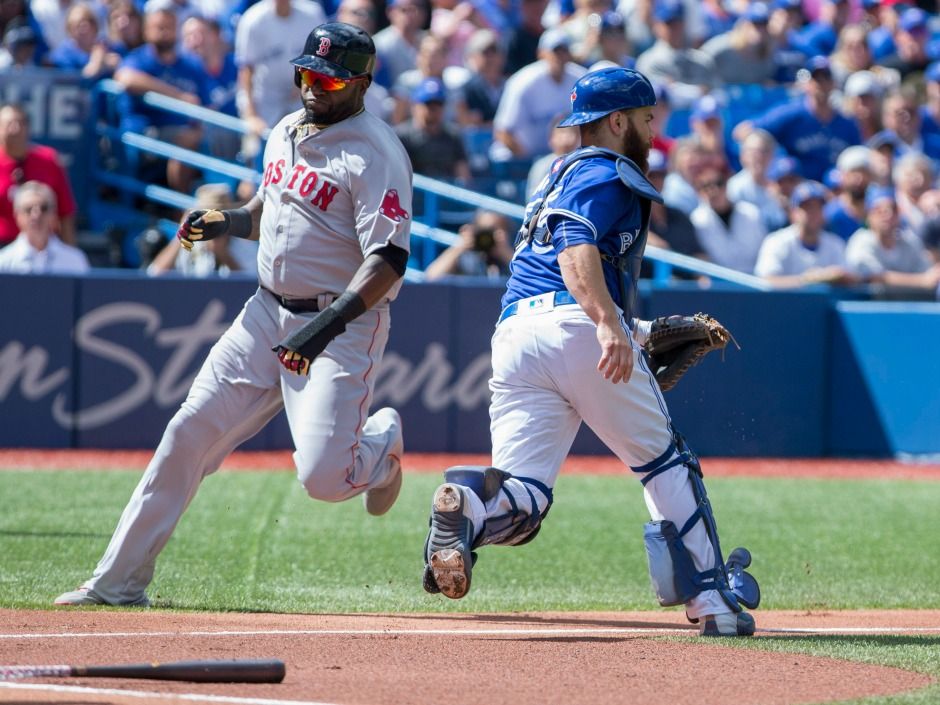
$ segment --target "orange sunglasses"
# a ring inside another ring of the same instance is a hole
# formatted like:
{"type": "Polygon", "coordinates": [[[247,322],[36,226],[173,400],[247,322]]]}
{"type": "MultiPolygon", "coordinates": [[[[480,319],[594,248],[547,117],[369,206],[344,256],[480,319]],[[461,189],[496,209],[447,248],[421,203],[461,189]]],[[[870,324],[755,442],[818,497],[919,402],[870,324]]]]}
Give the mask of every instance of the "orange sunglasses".
{"type": "Polygon", "coordinates": [[[318,81],[324,91],[332,92],[341,90],[351,83],[364,78],[364,76],[359,76],[348,79],[343,79],[331,76],[305,68],[296,68],[300,74],[302,82],[312,88],[318,81]]]}

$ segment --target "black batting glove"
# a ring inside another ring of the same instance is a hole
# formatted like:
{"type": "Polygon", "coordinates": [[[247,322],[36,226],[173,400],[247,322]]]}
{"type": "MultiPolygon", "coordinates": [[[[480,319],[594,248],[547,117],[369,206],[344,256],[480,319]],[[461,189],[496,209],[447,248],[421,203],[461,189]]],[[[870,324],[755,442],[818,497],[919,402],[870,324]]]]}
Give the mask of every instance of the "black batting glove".
{"type": "Polygon", "coordinates": [[[272,348],[282,365],[289,371],[302,376],[308,375],[312,362],[328,345],[332,340],[345,331],[346,325],[339,312],[332,307],[328,307],[306,324],[272,348]]]}
{"type": "Polygon", "coordinates": [[[229,214],[225,211],[210,209],[197,209],[190,212],[183,220],[177,232],[177,237],[184,249],[191,250],[194,242],[211,240],[227,233],[231,222],[229,214]]]}

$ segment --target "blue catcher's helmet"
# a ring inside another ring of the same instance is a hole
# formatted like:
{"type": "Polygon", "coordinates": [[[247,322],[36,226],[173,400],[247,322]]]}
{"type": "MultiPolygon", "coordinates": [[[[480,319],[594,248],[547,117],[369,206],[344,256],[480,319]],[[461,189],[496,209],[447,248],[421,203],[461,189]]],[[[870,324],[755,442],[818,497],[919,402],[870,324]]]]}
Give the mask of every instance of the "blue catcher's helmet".
{"type": "Polygon", "coordinates": [[[581,77],[576,83],[571,94],[572,114],[559,123],[558,127],[574,126],[589,123],[616,111],[656,105],[655,91],[649,80],[636,70],[618,67],[610,67],[593,71],[581,77]]]}

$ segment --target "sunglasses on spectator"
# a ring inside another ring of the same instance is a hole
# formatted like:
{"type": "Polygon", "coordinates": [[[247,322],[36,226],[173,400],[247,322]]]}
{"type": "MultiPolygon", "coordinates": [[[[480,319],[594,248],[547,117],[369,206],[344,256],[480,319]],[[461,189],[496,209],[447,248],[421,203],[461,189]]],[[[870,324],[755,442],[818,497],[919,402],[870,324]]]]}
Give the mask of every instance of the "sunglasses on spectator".
{"type": "Polygon", "coordinates": [[[21,207],[19,210],[24,213],[30,213],[38,209],[41,214],[46,214],[52,209],[48,203],[42,203],[40,204],[32,204],[21,207]]]}
{"type": "Polygon", "coordinates": [[[721,188],[725,186],[727,182],[725,179],[717,179],[701,183],[699,187],[702,190],[709,190],[713,188],[721,188]]]}
{"type": "Polygon", "coordinates": [[[310,69],[301,68],[297,68],[303,83],[312,88],[318,82],[323,90],[329,92],[340,91],[347,87],[348,85],[365,77],[359,76],[348,79],[344,79],[317,72],[310,69]]]}

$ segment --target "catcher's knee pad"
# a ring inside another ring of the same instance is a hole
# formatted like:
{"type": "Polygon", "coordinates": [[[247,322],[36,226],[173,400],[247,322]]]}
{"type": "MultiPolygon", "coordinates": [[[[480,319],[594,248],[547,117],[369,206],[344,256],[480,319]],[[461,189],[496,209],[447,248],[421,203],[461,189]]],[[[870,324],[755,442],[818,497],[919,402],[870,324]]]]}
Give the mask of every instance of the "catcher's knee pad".
{"type": "Polygon", "coordinates": [[[661,605],[670,606],[684,604],[705,590],[717,590],[727,605],[737,612],[744,606],[753,609],[759,605],[760,591],[757,581],[744,570],[751,562],[750,552],[743,548],[736,548],[731,554],[727,563],[723,559],[715,521],[697,458],[677,432],[674,446],[669,447],[676,452],[664,454],[665,460],[657,459],[658,465],[647,470],[647,475],[641,480],[644,485],[654,477],[681,463],[687,468],[697,507],[680,530],[672,521],[651,521],[645,525],[644,536],[652,585],[661,605]],[[712,546],[715,560],[714,567],[698,572],[691,555],[681,539],[701,520],[704,525],[708,539],[712,546]]]}
{"type": "Polygon", "coordinates": [[[485,504],[500,495],[507,501],[509,511],[487,519],[474,541],[474,548],[484,545],[521,545],[534,539],[540,529],[542,520],[547,514],[553,501],[553,491],[542,482],[531,478],[513,476],[509,473],[492,467],[472,466],[455,466],[444,471],[445,481],[469,487],[485,504]]]}

